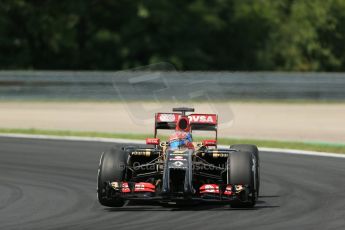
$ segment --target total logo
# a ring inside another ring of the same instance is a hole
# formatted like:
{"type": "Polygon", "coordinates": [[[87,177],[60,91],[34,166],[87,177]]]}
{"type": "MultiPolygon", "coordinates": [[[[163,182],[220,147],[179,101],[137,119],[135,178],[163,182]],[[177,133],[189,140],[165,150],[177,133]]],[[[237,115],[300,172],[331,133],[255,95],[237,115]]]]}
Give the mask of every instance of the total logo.
{"type": "Polygon", "coordinates": [[[175,122],[177,119],[175,115],[176,114],[162,113],[160,114],[159,115],[158,120],[162,122],[175,122]]]}
{"type": "Polygon", "coordinates": [[[175,166],[180,167],[184,165],[184,163],[180,161],[177,161],[173,163],[174,165],[175,166]]]}

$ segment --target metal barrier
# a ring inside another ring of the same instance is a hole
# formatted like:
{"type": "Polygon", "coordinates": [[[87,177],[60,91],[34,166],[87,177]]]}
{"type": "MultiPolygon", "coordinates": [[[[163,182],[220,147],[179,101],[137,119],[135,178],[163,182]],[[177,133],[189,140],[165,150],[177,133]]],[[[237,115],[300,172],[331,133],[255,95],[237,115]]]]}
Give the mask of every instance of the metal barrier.
{"type": "Polygon", "coordinates": [[[116,100],[120,99],[129,100],[154,100],[158,98],[164,100],[176,99],[186,100],[190,99],[199,100],[208,97],[219,100],[257,99],[290,100],[298,99],[325,100],[345,100],[345,73],[293,73],[271,72],[203,72],[141,71],[97,72],[45,71],[0,71],[0,99],[4,100],[21,99],[68,100],[72,99],[81,100],[116,100]]]}

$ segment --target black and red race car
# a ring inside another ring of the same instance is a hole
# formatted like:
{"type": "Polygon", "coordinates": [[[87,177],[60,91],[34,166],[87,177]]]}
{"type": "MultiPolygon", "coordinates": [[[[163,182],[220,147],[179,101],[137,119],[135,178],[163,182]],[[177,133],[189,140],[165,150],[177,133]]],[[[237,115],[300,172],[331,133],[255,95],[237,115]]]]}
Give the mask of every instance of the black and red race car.
{"type": "Polygon", "coordinates": [[[188,204],[198,202],[219,202],[228,204],[232,207],[253,207],[258,199],[260,182],[259,173],[259,155],[258,148],[254,145],[233,145],[227,148],[217,148],[217,130],[218,118],[216,114],[195,114],[193,108],[174,108],[172,113],[155,113],[155,129],[154,138],[147,138],[145,147],[124,146],[120,149],[114,148],[101,155],[98,173],[98,188],[97,193],[100,204],[110,207],[123,207],[129,201],[139,201],[143,204],[147,201],[151,204],[155,203],[159,205],[176,204],[188,204]],[[172,147],[170,142],[160,140],[157,136],[157,131],[162,129],[169,130],[179,129],[192,133],[196,130],[215,131],[215,139],[209,139],[198,142],[193,142],[172,147]]]}

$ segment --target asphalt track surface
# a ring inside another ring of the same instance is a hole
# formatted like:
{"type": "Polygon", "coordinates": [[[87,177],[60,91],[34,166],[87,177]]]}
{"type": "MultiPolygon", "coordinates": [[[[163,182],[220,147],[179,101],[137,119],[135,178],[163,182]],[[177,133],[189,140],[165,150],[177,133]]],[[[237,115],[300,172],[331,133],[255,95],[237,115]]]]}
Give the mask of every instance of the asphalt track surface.
{"type": "Polygon", "coordinates": [[[96,177],[99,160],[102,151],[106,151],[115,144],[105,143],[7,138],[0,138],[0,229],[180,229],[335,229],[345,229],[345,159],[313,156],[294,155],[274,153],[261,153],[261,168],[262,190],[257,206],[253,209],[232,209],[226,206],[216,205],[208,206],[204,205],[185,208],[173,207],[165,208],[157,206],[129,206],[122,208],[106,208],[99,205],[96,199],[96,177]]]}

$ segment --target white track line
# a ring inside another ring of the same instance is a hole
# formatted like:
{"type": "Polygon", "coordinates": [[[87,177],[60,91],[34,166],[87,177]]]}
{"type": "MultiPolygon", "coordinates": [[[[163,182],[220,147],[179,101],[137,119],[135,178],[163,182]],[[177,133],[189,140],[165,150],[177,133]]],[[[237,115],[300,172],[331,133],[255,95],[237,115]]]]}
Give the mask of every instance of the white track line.
{"type": "Polygon", "coordinates": [[[53,140],[60,140],[79,141],[94,142],[115,143],[126,143],[141,144],[145,144],[145,140],[133,140],[127,139],[109,138],[89,137],[68,136],[64,136],[46,135],[23,134],[10,134],[2,133],[4,134],[0,134],[0,137],[24,138],[28,139],[32,139],[53,140]]]}
{"type": "MultiPolygon", "coordinates": [[[[29,139],[57,140],[78,141],[94,142],[115,143],[126,143],[141,144],[145,144],[145,140],[132,140],[128,139],[108,138],[88,137],[66,136],[43,135],[20,134],[8,134],[0,134],[0,137],[24,138],[29,139]]],[[[345,158],[345,154],[332,153],[322,152],[308,151],[292,149],[267,148],[263,147],[258,149],[261,151],[287,154],[304,155],[313,156],[332,157],[341,158],[345,158]]],[[[223,145],[219,145],[220,148],[227,148],[228,146],[223,145]]]]}

